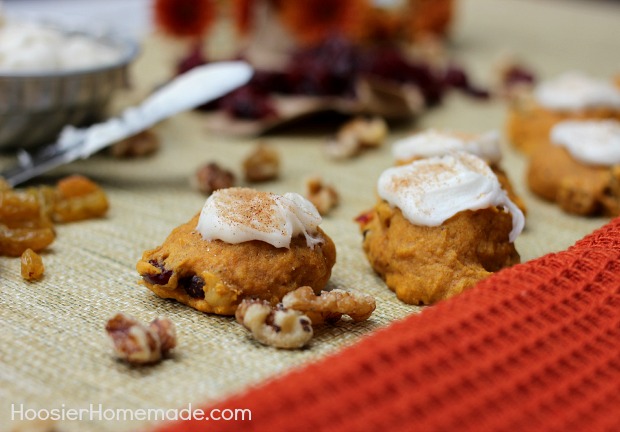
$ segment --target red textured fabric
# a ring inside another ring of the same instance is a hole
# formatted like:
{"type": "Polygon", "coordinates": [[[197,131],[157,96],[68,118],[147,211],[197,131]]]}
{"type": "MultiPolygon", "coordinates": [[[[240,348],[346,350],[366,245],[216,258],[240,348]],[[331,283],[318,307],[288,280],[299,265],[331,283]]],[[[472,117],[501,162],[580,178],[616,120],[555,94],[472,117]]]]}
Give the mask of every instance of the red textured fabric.
{"type": "Polygon", "coordinates": [[[549,255],[499,272],[463,294],[413,315],[371,335],[354,345],[322,360],[205,409],[243,408],[252,410],[252,421],[188,421],[169,424],[157,430],[162,432],[221,431],[286,431],[301,430],[324,431],[595,431],[620,431],[620,217],[563,252],[549,255]]]}

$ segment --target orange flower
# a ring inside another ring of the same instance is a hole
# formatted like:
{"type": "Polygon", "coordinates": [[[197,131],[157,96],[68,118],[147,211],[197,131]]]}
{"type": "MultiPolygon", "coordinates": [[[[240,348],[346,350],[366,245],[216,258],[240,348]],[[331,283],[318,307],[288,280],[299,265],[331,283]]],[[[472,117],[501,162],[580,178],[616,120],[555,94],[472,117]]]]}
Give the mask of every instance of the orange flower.
{"type": "Polygon", "coordinates": [[[365,18],[364,32],[363,39],[368,42],[384,42],[395,41],[402,36],[404,24],[403,13],[401,10],[394,11],[378,8],[374,8],[365,18]]]}
{"type": "Polygon", "coordinates": [[[233,0],[233,17],[238,33],[245,34],[249,33],[252,23],[252,17],[253,9],[256,3],[256,0],[233,0]]]}
{"type": "Polygon", "coordinates": [[[154,0],[154,16],[155,24],[162,30],[172,36],[181,37],[198,37],[203,35],[209,30],[213,23],[216,15],[215,5],[213,0],[154,0]]]}
{"type": "Polygon", "coordinates": [[[340,34],[352,39],[357,40],[362,36],[365,17],[369,7],[368,0],[279,0],[278,5],[278,12],[281,20],[288,30],[302,43],[310,44],[319,42],[326,37],[333,34],[340,34]]]}
{"type": "Polygon", "coordinates": [[[409,25],[411,39],[417,39],[426,35],[430,34],[442,36],[448,32],[450,23],[451,23],[454,10],[454,0],[410,0],[410,10],[409,14],[410,18],[409,25]]]}

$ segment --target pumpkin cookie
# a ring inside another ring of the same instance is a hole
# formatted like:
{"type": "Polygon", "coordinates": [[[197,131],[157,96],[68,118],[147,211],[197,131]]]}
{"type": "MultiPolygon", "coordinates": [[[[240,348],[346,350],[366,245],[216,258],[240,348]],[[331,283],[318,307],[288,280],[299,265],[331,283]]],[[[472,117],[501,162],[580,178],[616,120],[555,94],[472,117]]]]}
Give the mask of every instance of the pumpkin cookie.
{"type": "Polygon", "coordinates": [[[565,121],[556,125],[545,143],[532,154],[527,175],[528,185],[533,192],[542,198],[555,202],[566,212],[581,215],[600,215],[615,216],[620,215],[620,121],[612,120],[592,120],[590,121],[565,121]]]}
{"type": "Polygon", "coordinates": [[[161,246],[145,252],[136,267],[143,279],[141,283],[161,297],[175,299],[200,311],[233,316],[238,305],[246,298],[265,300],[275,306],[286,294],[302,286],[309,286],[318,294],[329,280],[336,257],[335,243],[318,227],[321,218],[313,205],[298,194],[288,193],[282,196],[245,188],[229,188],[216,191],[207,200],[201,214],[195,216],[188,222],[174,229],[161,246]]]}
{"type": "Polygon", "coordinates": [[[363,247],[374,270],[385,279],[386,283],[402,301],[411,304],[430,304],[457,294],[471,287],[495,271],[520,262],[513,242],[523,228],[524,220],[523,214],[502,189],[496,177],[484,161],[476,156],[461,152],[450,155],[417,160],[408,165],[388,169],[380,177],[378,183],[379,202],[372,210],[358,218],[364,236],[363,247]]]}
{"type": "Polygon", "coordinates": [[[532,154],[536,148],[543,146],[547,142],[549,134],[554,125],[564,120],[588,120],[615,119],[620,120],[620,84],[598,80],[577,72],[568,72],[553,80],[545,82],[537,86],[533,94],[514,102],[510,108],[507,124],[507,131],[510,141],[519,149],[528,154],[532,154]]]}
{"type": "Polygon", "coordinates": [[[526,213],[526,207],[524,201],[516,193],[507,175],[500,165],[502,155],[500,145],[500,134],[496,131],[490,131],[482,134],[442,131],[431,129],[399,140],[392,145],[392,153],[397,165],[404,165],[419,159],[437,156],[442,156],[459,151],[463,151],[478,156],[486,162],[495,174],[503,189],[507,192],[510,199],[520,208],[522,212],[526,213]]]}

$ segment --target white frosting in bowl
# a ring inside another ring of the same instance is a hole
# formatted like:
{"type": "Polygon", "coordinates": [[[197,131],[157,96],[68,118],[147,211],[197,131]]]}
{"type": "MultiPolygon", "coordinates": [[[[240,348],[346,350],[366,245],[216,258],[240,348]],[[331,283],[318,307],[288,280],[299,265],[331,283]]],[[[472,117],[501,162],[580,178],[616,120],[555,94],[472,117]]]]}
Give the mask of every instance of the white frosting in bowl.
{"type": "Polygon", "coordinates": [[[609,82],[598,80],[578,72],[567,72],[553,80],[547,81],[539,85],[535,91],[535,97],[539,104],[549,109],[560,110],[575,111],[588,108],[601,107],[620,108],[620,90],[614,86],[609,82]]]}
{"type": "Polygon", "coordinates": [[[308,247],[312,248],[317,244],[322,243],[323,239],[319,234],[317,229],[322,220],[314,205],[297,193],[287,193],[282,195],[245,188],[228,188],[215,191],[206,201],[200,215],[199,221],[196,228],[205,240],[221,240],[228,243],[235,244],[255,240],[266,242],[277,248],[289,248],[292,238],[304,234],[308,247]]]}
{"type": "Polygon", "coordinates": [[[406,161],[420,157],[426,158],[436,156],[442,156],[450,153],[454,151],[464,151],[480,157],[490,163],[497,163],[501,160],[500,139],[498,131],[490,131],[486,133],[477,135],[475,134],[469,135],[446,132],[431,129],[398,141],[393,144],[392,149],[392,153],[395,159],[401,161],[406,161]]]}
{"type": "Polygon", "coordinates": [[[573,158],[586,164],[609,166],[620,164],[620,122],[616,120],[584,120],[582,121],[567,121],[561,122],[554,126],[551,131],[550,137],[553,144],[564,147],[570,153],[573,158]]]}
{"type": "Polygon", "coordinates": [[[69,34],[58,29],[33,22],[23,22],[11,21],[0,25],[0,72],[40,72],[77,70],[113,64],[121,59],[122,53],[118,50],[102,43],[93,38],[80,34],[69,34]]]}
{"type": "Polygon", "coordinates": [[[414,225],[429,226],[438,226],[454,215],[464,210],[476,210],[499,206],[512,214],[512,229],[509,236],[510,243],[514,241],[524,228],[524,216],[520,209],[511,201],[492,171],[484,161],[476,156],[463,152],[448,155],[417,160],[410,164],[386,169],[378,179],[378,195],[391,205],[400,209],[406,219],[414,225]]]}

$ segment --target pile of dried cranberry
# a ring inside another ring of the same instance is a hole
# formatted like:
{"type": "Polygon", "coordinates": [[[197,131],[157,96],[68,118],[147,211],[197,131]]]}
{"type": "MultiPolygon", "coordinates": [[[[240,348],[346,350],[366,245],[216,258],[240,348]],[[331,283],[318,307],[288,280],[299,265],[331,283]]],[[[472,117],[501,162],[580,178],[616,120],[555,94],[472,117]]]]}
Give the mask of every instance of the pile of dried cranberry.
{"type": "MultiPolygon", "coordinates": [[[[489,92],[472,85],[463,69],[453,65],[444,70],[437,70],[422,62],[415,62],[405,58],[397,48],[389,46],[373,47],[365,47],[357,45],[342,37],[334,36],[315,46],[302,48],[293,53],[287,67],[281,71],[258,70],[248,84],[208,105],[204,109],[222,109],[234,118],[258,120],[278,115],[271,101],[271,94],[298,95],[333,96],[348,98],[355,98],[355,81],[361,77],[374,77],[403,84],[417,85],[424,97],[428,107],[440,103],[445,92],[453,87],[475,97],[484,98],[489,97],[489,92]]],[[[207,61],[197,47],[178,64],[177,73],[182,73],[207,61]]]]}

